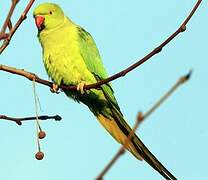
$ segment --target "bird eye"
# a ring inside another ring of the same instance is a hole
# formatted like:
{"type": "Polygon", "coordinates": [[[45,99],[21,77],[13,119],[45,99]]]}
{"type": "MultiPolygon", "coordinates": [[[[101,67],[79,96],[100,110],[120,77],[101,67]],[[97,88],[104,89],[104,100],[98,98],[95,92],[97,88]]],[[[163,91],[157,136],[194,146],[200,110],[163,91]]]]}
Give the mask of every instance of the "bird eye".
{"type": "Polygon", "coordinates": [[[49,14],[52,15],[52,11],[50,11],[49,14]]]}

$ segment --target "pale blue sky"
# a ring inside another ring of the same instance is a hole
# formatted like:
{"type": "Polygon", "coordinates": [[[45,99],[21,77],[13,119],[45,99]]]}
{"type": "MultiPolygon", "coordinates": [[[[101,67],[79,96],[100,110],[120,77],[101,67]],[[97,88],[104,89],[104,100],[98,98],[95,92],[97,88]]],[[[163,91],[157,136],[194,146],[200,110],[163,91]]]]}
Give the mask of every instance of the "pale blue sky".
{"type": "MultiPolygon", "coordinates": [[[[194,72],[192,79],[182,87],[139,128],[138,134],[146,145],[165,166],[179,179],[187,180],[208,179],[207,169],[208,153],[207,139],[208,135],[208,120],[207,110],[208,104],[207,65],[207,36],[208,29],[207,20],[207,1],[204,1],[188,25],[186,32],[178,37],[148,62],[126,76],[112,83],[119,103],[124,114],[129,123],[133,126],[138,110],[146,111],[178,78],[192,68],[194,72]]],[[[42,149],[45,153],[44,161],[38,161],[33,158],[36,151],[35,132],[35,122],[26,122],[20,127],[11,122],[1,121],[0,132],[0,180],[7,180],[50,180],[64,180],[68,179],[81,180],[94,179],[116,152],[120,146],[112,139],[100,125],[86,107],[66,98],[64,94],[53,95],[46,86],[37,85],[37,90],[43,110],[42,114],[54,115],[59,113],[64,119],[60,122],[49,121],[41,123],[43,128],[47,133],[47,138],[41,141],[42,149]]],[[[74,21],[82,26],[91,33],[95,40],[109,74],[113,74],[123,69],[142,57],[177,29],[179,25],[193,6],[196,0],[176,1],[163,0],[159,1],[83,0],[70,1],[58,0],[52,2],[58,2],[68,16],[74,21]]],[[[12,40],[10,45],[0,57],[0,63],[28,70],[36,73],[43,78],[47,78],[42,62],[41,49],[37,39],[37,32],[31,10],[27,19],[17,32],[12,40]]],[[[0,100],[0,114],[16,117],[32,116],[35,114],[32,90],[32,83],[23,78],[2,72],[0,72],[1,95],[0,100]]],[[[128,152],[118,162],[105,177],[106,180],[133,180],[137,179],[150,180],[159,180],[163,178],[145,162],[139,162],[128,152]]],[[[0,2],[0,24],[1,26],[9,7],[10,0],[0,2]]],[[[18,18],[27,2],[20,1],[14,19],[18,18]]],[[[33,7],[39,4],[45,1],[38,0],[33,7]]]]}

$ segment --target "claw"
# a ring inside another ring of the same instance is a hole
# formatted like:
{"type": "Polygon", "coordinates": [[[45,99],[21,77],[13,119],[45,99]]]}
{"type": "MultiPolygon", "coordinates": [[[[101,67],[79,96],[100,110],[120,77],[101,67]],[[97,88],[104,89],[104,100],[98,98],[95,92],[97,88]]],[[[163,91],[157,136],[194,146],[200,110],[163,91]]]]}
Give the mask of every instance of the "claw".
{"type": "Polygon", "coordinates": [[[51,92],[54,93],[59,94],[60,92],[59,93],[59,88],[57,84],[53,83],[51,88],[50,89],[51,92]]]}
{"type": "Polygon", "coordinates": [[[87,91],[85,89],[84,91],[84,86],[87,84],[83,81],[81,81],[77,86],[77,91],[80,91],[81,94],[83,94],[87,91]]]}

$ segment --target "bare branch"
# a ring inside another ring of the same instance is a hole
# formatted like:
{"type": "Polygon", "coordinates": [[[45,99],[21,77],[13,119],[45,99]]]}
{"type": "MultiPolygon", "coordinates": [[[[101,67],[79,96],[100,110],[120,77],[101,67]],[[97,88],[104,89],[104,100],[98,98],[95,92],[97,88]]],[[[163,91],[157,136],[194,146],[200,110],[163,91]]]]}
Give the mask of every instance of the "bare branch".
{"type": "Polygon", "coordinates": [[[8,37],[6,37],[1,47],[0,48],[0,54],[2,53],[9,44],[10,41],[16,31],[24,20],[26,19],[27,15],[27,14],[35,1],[36,0],[30,0],[22,14],[14,26],[15,27],[11,27],[11,23],[10,20],[17,3],[20,1],[18,0],[13,0],[12,3],[13,1],[10,11],[11,11],[8,15],[4,24],[2,28],[2,30],[0,34],[4,34],[6,29],[7,28],[4,28],[8,26],[10,30],[8,34],[9,34],[8,37]]]}
{"type": "Polygon", "coordinates": [[[89,85],[87,85],[83,88],[96,88],[101,86],[102,85],[126,75],[128,73],[138,67],[152,57],[158,53],[162,51],[162,49],[178,35],[186,30],[186,26],[189,21],[199,6],[202,1],[203,0],[198,0],[196,4],[188,16],[177,30],[171,35],[163,42],[157,47],[148,54],[141,59],[137,62],[124,70],[112,76],[97,83],[89,85]]]}
{"type": "MultiPolygon", "coordinates": [[[[0,115],[0,119],[5,120],[16,122],[18,125],[22,125],[22,121],[36,120],[37,117],[31,117],[21,118],[17,118],[9,117],[4,115],[0,115]]],[[[54,119],[56,121],[60,121],[62,119],[61,116],[57,115],[53,116],[49,116],[45,115],[43,116],[38,116],[38,119],[41,120],[45,120],[54,119]]]]}
{"type": "Polygon", "coordinates": [[[1,33],[0,36],[0,40],[8,38],[9,34],[7,33],[1,33]]]}
{"type": "MultiPolygon", "coordinates": [[[[165,46],[171,41],[180,33],[185,31],[186,27],[187,24],[199,6],[202,1],[203,0],[198,0],[196,4],[188,16],[179,28],[169,37],[162,43],[152,51],[144,57],[134,64],[122,71],[106,79],[100,81],[96,83],[88,85],[85,85],[83,89],[88,90],[92,88],[98,88],[102,85],[126,75],[128,73],[138,67],[149,59],[153,56],[161,51],[164,46],[165,46]]],[[[30,80],[34,80],[39,83],[47,86],[52,87],[52,85],[53,83],[39,78],[38,76],[33,73],[30,73],[26,71],[10,67],[4,65],[0,65],[0,70],[9,72],[15,74],[23,76],[29,79],[30,80]]],[[[71,90],[76,91],[77,90],[76,86],[71,86],[61,85],[60,88],[62,88],[64,90],[71,90]]],[[[29,2],[31,3],[28,5],[24,14],[26,14],[29,10],[34,0],[29,2]]],[[[10,36],[6,39],[10,39],[11,35],[10,36]]],[[[20,17],[20,23],[22,19],[20,17]]],[[[27,15],[23,16],[21,17],[27,17],[25,16],[27,15]]],[[[1,50],[0,48],[0,52],[1,54],[1,50]]],[[[15,27],[17,26],[16,24],[15,27]]]]}
{"type": "Polygon", "coordinates": [[[11,20],[9,20],[8,25],[9,30],[10,32],[13,26],[12,25],[12,24],[11,20]]]}
{"type": "Polygon", "coordinates": [[[118,151],[116,154],[103,170],[97,177],[96,180],[103,180],[104,175],[105,175],[108,171],[115,163],[125,152],[125,147],[127,147],[127,146],[130,141],[130,140],[138,128],[141,123],[150,115],[173,93],[178,87],[188,81],[190,78],[192,71],[190,71],[187,75],[183,76],[180,78],[179,79],[168,92],[157,101],[145,114],[143,114],[140,112],[138,113],[137,120],[132,130],[129,134],[128,138],[127,138],[125,143],[124,144],[118,151]]]}
{"type": "Polygon", "coordinates": [[[11,18],[13,14],[15,8],[18,2],[19,1],[12,1],[12,3],[8,14],[4,23],[2,27],[1,32],[0,34],[4,34],[6,30],[6,28],[7,28],[11,18]]]}
{"type": "MultiPolygon", "coordinates": [[[[28,72],[22,69],[18,69],[13,67],[11,67],[4,65],[0,64],[0,71],[3,71],[18,75],[22,76],[30,80],[30,81],[34,81],[36,82],[52,88],[53,83],[49,81],[45,80],[39,78],[36,74],[28,72]]],[[[62,86],[60,87],[64,89],[65,86],[62,86]]],[[[74,91],[76,88],[75,86],[74,91]]]]}

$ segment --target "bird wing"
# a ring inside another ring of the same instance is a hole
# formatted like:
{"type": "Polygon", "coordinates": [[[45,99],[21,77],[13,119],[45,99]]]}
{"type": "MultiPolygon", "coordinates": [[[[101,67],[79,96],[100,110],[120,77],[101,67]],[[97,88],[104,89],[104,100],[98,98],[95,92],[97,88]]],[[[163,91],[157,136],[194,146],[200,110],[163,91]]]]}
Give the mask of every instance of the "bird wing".
{"type": "MultiPolygon", "coordinates": [[[[100,56],[99,52],[95,43],[91,35],[86,31],[82,28],[78,26],[77,28],[78,32],[78,40],[80,47],[81,56],[82,56],[85,63],[88,69],[95,77],[97,81],[107,78],[108,76],[107,72],[104,66],[100,56]]],[[[119,111],[120,111],[120,109],[116,100],[114,96],[114,93],[112,88],[110,84],[108,83],[101,86],[102,90],[109,96],[109,100],[114,104],[119,111]]]]}

